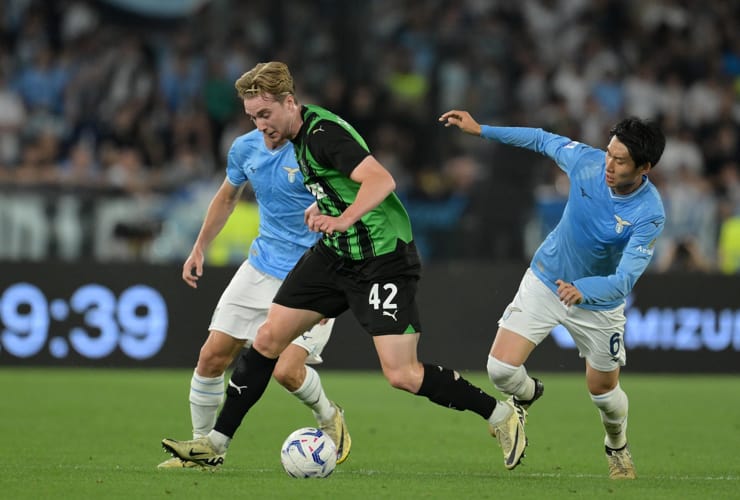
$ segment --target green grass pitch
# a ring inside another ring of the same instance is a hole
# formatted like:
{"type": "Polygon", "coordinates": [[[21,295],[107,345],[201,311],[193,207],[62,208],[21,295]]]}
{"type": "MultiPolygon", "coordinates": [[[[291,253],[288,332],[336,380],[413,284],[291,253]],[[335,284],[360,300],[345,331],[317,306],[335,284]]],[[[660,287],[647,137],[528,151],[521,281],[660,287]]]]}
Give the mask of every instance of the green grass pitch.
{"type": "MultiPolygon", "coordinates": [[[[315,424],[309,411],[273,381],[235,436],[224,466],[218,472],[155,469],[157,464],[168,457],[158,444],[163,437],[185,439],[191,436],[187,400],[190,370],[98,370],[7,368],[0,369],[0,440],[4,458],[0,482],[0,497],[11,499],[122,499],[337,498],[554,499],[558,498],[703,499],[740,498],[740,377],[623,374],[622,384],[630,396],[629,436],[639,478],[634,481],[609,481],[603,452],[601,423],[580,374],[533,373],[546,383],[545,395],[531,410],[527,429],[529,444],[524,461],[515,471],[505,471],[497,443],[488,435],[486,423],[473,413],[448,410],[389,387],[379,373],[320,371],[328,395],[344,406],[354,445],[349,459],[327,479],[297,480],[285,475],[279,461],[279,446],[292,429],[315,424]]],[[[466,378],[487,390],[493,390],[484,373],[465,373],[466,378]]]]}

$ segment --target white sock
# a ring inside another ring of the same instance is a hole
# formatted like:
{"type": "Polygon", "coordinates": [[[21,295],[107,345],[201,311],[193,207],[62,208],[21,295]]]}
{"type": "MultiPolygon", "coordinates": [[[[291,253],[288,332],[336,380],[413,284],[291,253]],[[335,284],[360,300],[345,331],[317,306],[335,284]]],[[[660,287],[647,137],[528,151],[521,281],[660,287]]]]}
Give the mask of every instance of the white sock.
{"type": "Polygon", "coordinates": [[[488,419],[488,422],[493,425],[497,425],[509,417],[514,410],[508,405],[502,403],[502,401],[497,401],[497,403],[492,414],[488,419]]]}
{"type": "Polygon", "coordinates": [[[624,447],[627,443],[626,428],[627,430],[628,402],[628,397],[618,384],[613,390],[607,393],[599,395],[590,394],[592,400],[599,410],[606,433],[604,444],[611,448],[618,449],[624,447]]]}
{"type": "Polygon", "coordinates": [[[191,381],[189,398],[191,414],[191,420],[193,428],[193,437],[196,438],[207,435],[211,430],[215,424],[219,407],[223,401],[224,393],[224,378],[223,374],[218,377],[210,378],[200,376],[194,371],[191,381]]]}
{"type": "Polygon", "coordinates": [[[334,416],[335,410],[328,399],[323,389],[319,375],[312,367],[306,365],[306,375],[303,384],[295,391],[291,393],[306,405],[312,409],[314,416],[320,424],[330,422],[334,416]]]}
{"type": "Polygon", "coordinates": [[[225,454],[230,443],[232,439],[229,437],[215,430],[211,430],[208,434],[207,437],[214,447],[216,451],[220,454],[225,454]]]}

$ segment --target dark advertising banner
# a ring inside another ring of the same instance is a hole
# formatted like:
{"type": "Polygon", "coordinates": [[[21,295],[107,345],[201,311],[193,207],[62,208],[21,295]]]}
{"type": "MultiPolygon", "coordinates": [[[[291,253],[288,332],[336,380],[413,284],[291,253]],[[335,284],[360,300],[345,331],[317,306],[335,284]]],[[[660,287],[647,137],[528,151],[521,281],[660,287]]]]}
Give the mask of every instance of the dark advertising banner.
{"type": "MultiPolygon", "coordinates": [[[[234,268],[207,268],[197,290],[190,289],[180,278],[181,267],[119,264],[34,264],[4,263],[0,265],[0,366],[193,367],[206,334],[210,316],[221,292],[233,274],[234,268]]],[[[628,302],[625,340],[629,372],[740,372],[740,277],[696,274],[643,275],[628,302]]],[[[467,263],[427,267],[420,285],[419,301],[424,328],[419,347],[420,359],[462,370],[484,370],[500,314],[514,295],[525,266],[482,265],[467,263]]],[[[370,338],[347,313],[340,318],[323,356],[326,369],[377,369],[379,364],[370,338]]],[[[529,370],[558,371],[584,370],[583,364],[566,330],[557,327],[549,338],[535,350],[528,364],[529,370]]]]}
{"type": "Polygon", "coordinates": [[[200,345],[205,337],[210,313],[221,287],[226,284],[231,270],[209,270],[210,278],[197,290],[191,289],[179,279],[180,270],[173,266],[74,264],[14,264],[0,265],[0,365],[122,366],[187,366],[195,363],[200,345]]]}

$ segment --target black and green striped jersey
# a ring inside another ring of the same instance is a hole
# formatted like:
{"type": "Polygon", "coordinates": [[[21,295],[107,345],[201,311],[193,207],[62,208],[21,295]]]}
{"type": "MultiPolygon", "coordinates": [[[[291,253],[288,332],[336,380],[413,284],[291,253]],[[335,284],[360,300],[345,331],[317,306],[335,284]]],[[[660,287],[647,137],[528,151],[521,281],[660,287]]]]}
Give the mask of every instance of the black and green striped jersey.
{"type": "MultiPolygon", "coordinates": [[[[306,186],[316,199],[321,213],[332,216],[338,216],[355,201],[360,185],[349,177],[352,171],[370,152],[364,140],[352,126],[341,118],[325,109],[314,105],[304,105],[301,111],[304,122],[294,141],[296,155],[306,186]]],[[[367,213],[345,232],[324,236],[323,243],[341,256],[355,260],[360,260],[393,252],[397,247],[399,240],[409,244],[413,239],[409,217],[404,207],[395,193],[391,193],[382,203],[367,213]]]]}

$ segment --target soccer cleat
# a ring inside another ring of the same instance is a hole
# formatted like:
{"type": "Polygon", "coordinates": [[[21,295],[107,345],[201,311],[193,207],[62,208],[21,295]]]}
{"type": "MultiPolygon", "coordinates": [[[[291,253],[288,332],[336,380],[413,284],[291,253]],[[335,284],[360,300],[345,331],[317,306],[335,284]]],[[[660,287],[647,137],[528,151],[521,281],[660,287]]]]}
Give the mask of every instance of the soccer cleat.
{"type": "Polygon", "coordinates": [[[504,456],[504,464],[507,469],[512,470],[520,463],[527,445],[527,439],[524,430],[523,420],[526,414],[523,409],[518,408],[508,401],[500,401],[496,404],[503,404],[509,406],[511,410],[511,414],[507,418],[495,425],[489,423],[489,428],[491,435],[495,437],[501,446],[504,456]]]}
{"type": "Polygon", "coordinates": [[[334,441],[337,449],[337,464],[343,463],[347,458],[350,452],[351,446],[351,438],[348,432],[344,417],[344,410],[332,401],[331,404],[336,410],[331,422],[320,425],[320,429],[334,441]]]}
{"type": "Polygon", "coordinates": [[[208,468],[217,468],[223,464],[225,454],[217,452],[208,438],[204,436],[192,440],[182,441],[167,438],[162,440],[162,445],[164,449],[175,457],[181,460],[193,462],[198,465],[208,468]]]}
{"type": "Polygon", "coordinates": [[[609,473],[610,479],[636,479],[636,474],[632,457],[627,445],[626,445],[621,448],[615,449],[605,446],[605,450],[609,468],[609,473]]]}
{"type": "Polygon", "coordinates": [[[157,469],[173,469],[202,468],[202,466],[194,462],[187,460],[183,460],[179,458],[173,457],[158,464],[157,469]]]}

